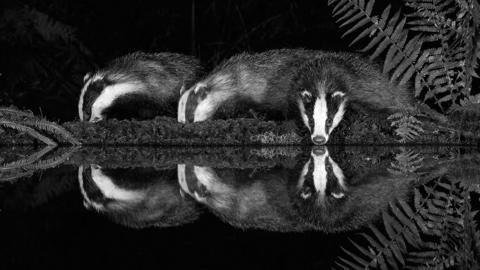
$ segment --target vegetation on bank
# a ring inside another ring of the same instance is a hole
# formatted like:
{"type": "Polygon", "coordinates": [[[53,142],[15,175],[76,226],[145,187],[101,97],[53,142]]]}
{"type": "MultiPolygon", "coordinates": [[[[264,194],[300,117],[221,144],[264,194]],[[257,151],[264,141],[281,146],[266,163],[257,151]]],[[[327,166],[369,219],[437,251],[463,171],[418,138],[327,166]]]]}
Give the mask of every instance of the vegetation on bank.
{"type": "MultiPolygon", "coordinates": [[[[199,146],[252,145],[310,145],[311,141],[307,132],[302,126],[292,121],[277,122],[246,118],[208,121],[197,123],[186,124],[178,123],[175,118],[159,117],[149,121],[123,120],[110,120],[97,123],[81,122],[67,122],[59,124],[37,117],[29,112],[20,111],[13,108],[0,108],[0,133],[2,138],[1,145],[45,144],[50,145],[117,145],[199,146]]],[[[397,120],[390,123],[388,115],[374,114],[358,111],[348,112],[339,127],[333,132],[329,144],[468,144],[477,145],[480,141],[480,122],[474,119],[480,119],[480,105],[477,104],[457,110],[449,116],[449,124],[443,126],[426,119],[415,120],[415,134],[410,134],[406,137],[401,134],[402,125],[410,126],[410,122],[397,120]]]]}

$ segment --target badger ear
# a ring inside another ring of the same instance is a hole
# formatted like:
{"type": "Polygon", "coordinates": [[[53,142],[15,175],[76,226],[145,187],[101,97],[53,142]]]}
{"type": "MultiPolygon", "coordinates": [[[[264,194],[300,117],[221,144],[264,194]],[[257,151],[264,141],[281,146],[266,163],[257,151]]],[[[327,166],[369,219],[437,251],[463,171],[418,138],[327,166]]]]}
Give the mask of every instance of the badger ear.
{"type": "Polygon", "coordinates": [[[86,73],[83,79],[83,81],[84,83],[90,79],[92,75],[89,71],[88,73],[86,73]]]}
{"type": "Polygon", "coordinates": [[[306,89],[302,89],[299,94],[302,100],[307,103],[311,100],[312,96],[312,94],[307,90],[306,89]]]}
{"type": "Polygon", "coordinates": [[[185,84],[183,84],[180,90],[180,96],[183,95],[183,94],[186,90],[185,84]]]}
{"type": "Polygon", "coordinates": [[[194,93],[197,94],[200,92],[205,92],[207,89],[206,85],[207,87],[207,85],[203,83],[199,83],[195,86],[194,91],[194,93]]]}
{"type": "Polygon", "coordinates": [[[341,91],[337,91],[333,93],[332,96],[332,97],[341,96],[339,97],[344,97],[345,95],[345,93],[341,91]]]}
{"type": "Polygon", "coordinates": [[[210,91],[211,88],[206,85],[207,84],[200,83],[196,85],[194,89],[194,92],[196,96],[202,98],[200,99],[204,99],[207,96],[210,91]]]}

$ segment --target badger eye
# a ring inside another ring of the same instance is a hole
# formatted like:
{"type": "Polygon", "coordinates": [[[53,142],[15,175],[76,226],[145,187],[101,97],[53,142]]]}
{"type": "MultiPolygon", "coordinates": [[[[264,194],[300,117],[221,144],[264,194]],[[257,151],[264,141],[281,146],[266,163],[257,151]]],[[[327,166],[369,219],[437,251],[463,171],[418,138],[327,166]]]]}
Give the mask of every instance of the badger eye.
{"type": "Polygon", "coordinates": [[[333,120],[329,118],[330,119],[327,119],[326,125],[330,127],[331,125],[332,127],[333,121],[333,120]]]}

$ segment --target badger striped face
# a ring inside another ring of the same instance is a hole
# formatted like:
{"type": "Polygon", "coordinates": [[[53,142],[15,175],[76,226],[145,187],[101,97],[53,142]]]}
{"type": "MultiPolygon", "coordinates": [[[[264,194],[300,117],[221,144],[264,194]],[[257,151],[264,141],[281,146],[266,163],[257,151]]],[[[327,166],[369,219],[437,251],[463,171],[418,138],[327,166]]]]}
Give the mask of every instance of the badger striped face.
{"type": "Polygon", "coordinates": [[[180,100],[178,106],[178,122],[185,123],[199,122],[206,120],[212,116],[216,110],[216,106],[214,106],[213,101],[208,95],[210,88],[206,85],[202,83],[197,83],[197,84],[185,92],[183,87],[182,87],[180,100]]]}
{"type": "Polygon", "coordinates": [[[97,122],[106,118],[105,112],[118,98],[127,94],[133,93],[141,91],[141,84],[137,82],[131,82],[115,83],[101,75],[97,74],[90,76],[87,74],[84,79],[85,82],[80,95],[78,108],[80,120],[83,121],[97,122]]]}
{"type": "Polygon", "coordinates": [[[312,141],[314,144],[321,145],[326,144],[332,131],[336,128],[343,118],[345,112],[347,99],[344,92],[338,91],[333,92],[326,87],[325,83],[317,83],[316,88],[314,89],[302,89],[297,100],[298,107],[304,124],[310,132],[312,141]]]}
{"type": "Polygon", "coordinates": [[[333,159],[329,156],[328,149],[323,147],[321,148],[316,148],[311,151],[311,156],[308,162],[304,166],[298,181],[297,188],[299,191],[299,196],[304,200],[316,199],[318,203],[323,203],[327,198],[338,199],[343,198],[347,189],[344,180],[344,175],[342,170],[333,159]]]}

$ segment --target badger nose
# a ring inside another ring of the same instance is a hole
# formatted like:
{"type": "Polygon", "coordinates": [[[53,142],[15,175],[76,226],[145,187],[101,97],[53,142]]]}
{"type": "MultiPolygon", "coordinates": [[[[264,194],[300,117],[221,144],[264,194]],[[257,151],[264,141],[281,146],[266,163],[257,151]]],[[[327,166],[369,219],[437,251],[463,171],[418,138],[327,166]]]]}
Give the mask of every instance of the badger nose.
{"type": "Polygon", "coordinates": [[[316,136],[312,138],[312,141],[315,143],[313,144],[322,145],[326,143],[326,138],[323,136],[316,136]]]}

